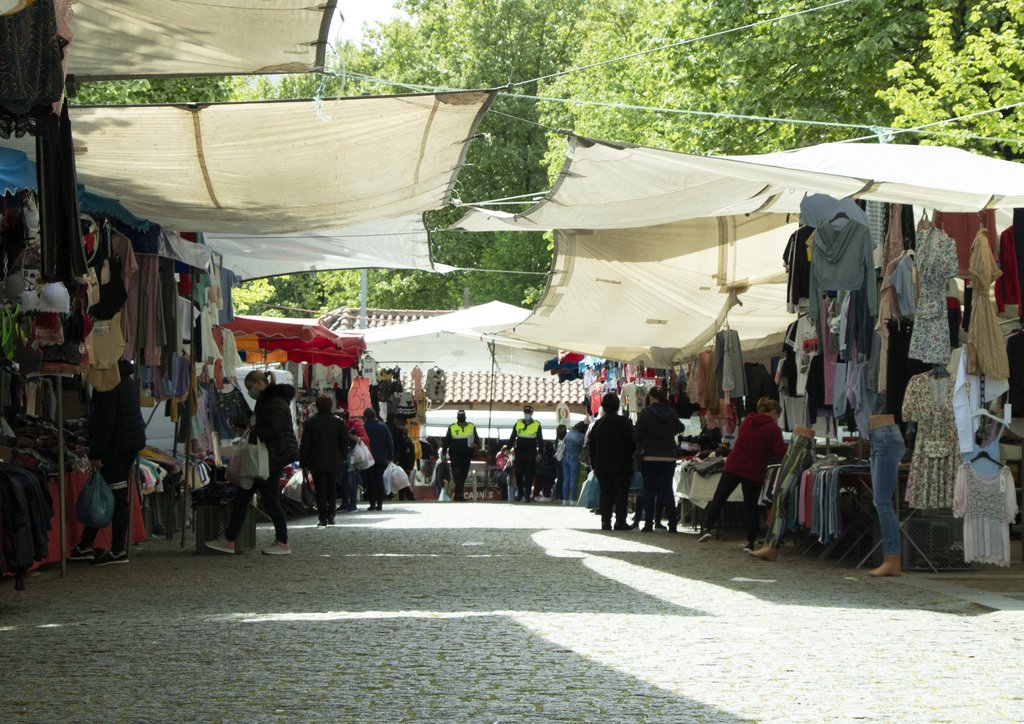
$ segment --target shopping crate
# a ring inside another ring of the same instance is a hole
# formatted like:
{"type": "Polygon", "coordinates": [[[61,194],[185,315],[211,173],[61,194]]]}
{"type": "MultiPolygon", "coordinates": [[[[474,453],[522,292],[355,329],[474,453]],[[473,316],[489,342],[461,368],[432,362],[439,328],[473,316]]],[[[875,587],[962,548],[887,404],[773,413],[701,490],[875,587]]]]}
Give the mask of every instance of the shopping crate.
{"type": "Polygon", "coordinates": [[[967,570],[975,568],[974,563],[964,561],[963,520],[949,516],[914,516],[904,521],[904,533],[907,538],[902,546],[903,568],[907,570],[932,571],[932,566],[938,571],[967,570]],[[917,545],[911,545],[910,541],[917,545]]]}
{"type": "MultiPolygon", "coordinates": [[[[201,504],[194,507],[196,522],[195,532],[196,544],[196,552],[200,554],[217,554],[205,546],[206,542],[223,539],[225,534],[232,507],[228,504],[201,504]]],[[[250,510],[243,525],[236,542],[236,551],[242,552],[254,549],[256,536],[255,510],[250,510]]]]}

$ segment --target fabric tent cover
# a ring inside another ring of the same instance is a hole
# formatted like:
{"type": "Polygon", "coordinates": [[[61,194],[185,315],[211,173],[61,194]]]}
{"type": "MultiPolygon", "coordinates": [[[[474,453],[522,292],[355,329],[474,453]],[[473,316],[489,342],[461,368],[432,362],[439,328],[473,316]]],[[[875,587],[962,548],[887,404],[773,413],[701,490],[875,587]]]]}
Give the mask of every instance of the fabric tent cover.
{"type": "Polygon", "coordinates": [[[569,157],[557,184],[543,201],[520,215],[474,209],[452,228],[474,231],[557,229],[556,255],[548,288],[534,315],[505,334],[521,339],[624,361],[639,360],[660,366],[682,360],[705,345],[726,321],[739,332],[746,351],[778,345],[788,320],[782,255],[805,194],[816,193],[912,204],[951,212],[1024,206],[1024,166],[951,148],[868,144],[830,144],[763,156],[708,157],[574,137],[570,138],[569,157]]]}
{"type": "Polygon", "coordinates": [[[447,371],[462,372],[474,371],[489,372],[492,368],[492,348],[494,368],[497,372],[520,375],[544,376],[543,363],[552,356],[552,349],[546,349],[498,334],[525,320],[531,314],[530,310],[497,301],[402,324],[382,326],[362,331],[363,339],[370,354],[381,364],[437,366],[447,371]]]}
{"type": "MultiPolygon", "coordinates": [[[[468,92],[367,97],[324,101],[321,115],[313,101],[296,101],[216,104],[192,108],[173,105],[78,107],[71,109],[78,179],[93,192],[118,200],[134,213],[174,230],[271,235],[338,229],[419,214],[445,206],[478,122],[494,95],[489,92],[468,92]]],[[[27,138],[5,140],[2,144],[34,154],[34,142],[27,138]]]]}
{"type": "Polygon", "coordinates": [[[291,234],[258,236],[242,234],[205,234],[204,241],[211,249],[223,256],[224,265],[244,280],[294,273],[346,269],[378,268],[435,270],[430,253],[430,237],[421,214],[336,230],[291,234]]]}
{"type": "Polygon", "coordinates": [[[337,0],[325,0],[315,3],[304,0],[204,0],[200,2],[170,2],[166,0],[79,0],[74,6],[73,33],[68,72],[79,80],[87,80],[181,76],[305,72],[323,68],[331,22],[337,11],[337,0]]]}
{"type": "Polygon", "coordinates": [[[240,349],[250,347],[244,340],[248,337],[256,338],[257,350],[262,352],[277,351],[286,351],[288,361],[347,367],[354,366],[365,347],[363,340],[357,335],[340,335],[326,328],[317,319],[301,318],[281,318],[239,315],[234,320],[224,326],[238,336],[240,349]]]}

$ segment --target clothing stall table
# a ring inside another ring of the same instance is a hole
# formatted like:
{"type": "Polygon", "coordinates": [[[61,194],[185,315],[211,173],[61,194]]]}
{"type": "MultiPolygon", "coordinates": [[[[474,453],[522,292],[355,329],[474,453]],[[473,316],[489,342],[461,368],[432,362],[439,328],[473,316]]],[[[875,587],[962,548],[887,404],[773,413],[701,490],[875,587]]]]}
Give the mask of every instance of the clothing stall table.
{"type": "MultiPolygon", "coordinates": [[[[86,473],[67,473],[65,477],[66,503],[66,554],[79,542],[84,527],[75,514],[75,505],[81,492],[91,476],[86,473]]],[[[51,520],[51,528],[48,534],[48,557],[39,564],[61,562],[61,547],[59,517],[60,504],[59,481],[55,476],[48,479],[47,483],[50,496],[54,502],[54,514],[51,520]]],[[[132,496],[132,543],[147,539],[140,503],[139,496],[132,496]]],[[[99,531],[94,545],[99,548],[110,548],[111,532],[109,525],[99,531]]]]}
{"type": "MultiPolygon", "coordinates": [[[[688,500],[694,508],[704,509],[713,499],[721,477],[721,472],[706,477],[699,474],[683,465],[677,464],[674,475],[674,488],[677,500],[688,500]]],[[[743,501],[741,485],[737,487],[728,498],[727,502],[737,503],[743,501]]],[[[696,527],[696,514],[694,510],[694,519],[690,522],[691,527],[696,527]]]]}

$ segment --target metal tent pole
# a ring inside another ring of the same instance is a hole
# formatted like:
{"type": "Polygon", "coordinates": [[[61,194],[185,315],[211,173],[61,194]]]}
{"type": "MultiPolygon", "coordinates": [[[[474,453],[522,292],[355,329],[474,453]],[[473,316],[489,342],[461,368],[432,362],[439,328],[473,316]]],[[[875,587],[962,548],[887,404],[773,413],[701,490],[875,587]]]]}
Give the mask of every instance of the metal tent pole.
{"type": "Polygon", "coordinates": [[[57,383],[58,451],[59,497],[59,516],[61,577],[67,577],[67,516],[65,458],[64,423],[63,386],[63,377],[58,374],[56,378],[57,383]]]}

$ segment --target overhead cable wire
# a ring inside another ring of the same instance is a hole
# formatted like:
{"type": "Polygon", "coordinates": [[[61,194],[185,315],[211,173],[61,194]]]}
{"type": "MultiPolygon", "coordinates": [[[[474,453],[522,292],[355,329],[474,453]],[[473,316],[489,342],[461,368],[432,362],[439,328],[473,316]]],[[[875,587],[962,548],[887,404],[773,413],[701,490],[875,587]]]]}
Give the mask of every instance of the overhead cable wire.
{"type": "Polygon", "coordinates": [[[558,77],[654,53],[750,29],[763,25],[777,22],[847,4],[858,0],[836,0],[827,4],[785,14],[772,18],[756,21],[732,28],[715,32],[700,36],[681,40],[654,48],[624,55],[614,58],[549,74],[528,80],[511,83],[507,87],[517,87],[531,83],[558,77]]]}

